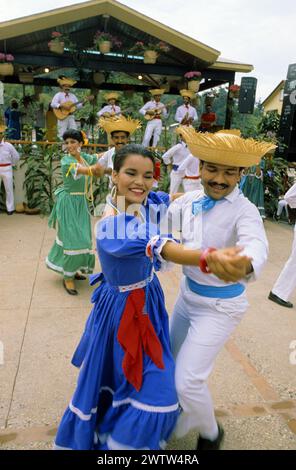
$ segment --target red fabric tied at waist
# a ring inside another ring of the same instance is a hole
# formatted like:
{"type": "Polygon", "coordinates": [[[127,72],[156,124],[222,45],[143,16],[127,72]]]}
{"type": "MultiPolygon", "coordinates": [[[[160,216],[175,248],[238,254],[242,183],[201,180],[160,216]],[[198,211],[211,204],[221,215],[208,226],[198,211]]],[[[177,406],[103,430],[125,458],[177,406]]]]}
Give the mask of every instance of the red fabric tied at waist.
{"type": "Polygon", "coordinates": [[[158,181],[160,179],[161,173],[161,164],[158,160],[157,162],[156,160],[155,165],[154,171],[153,178],[158,181]]]}
{"type": "Polygon", "coordinates": [[[183,180],[184,179],[189,179],[196,180],[200,179],[200,176],[184,176],[183,180]]]}
{"type": "Polygon", "coordinates": [[[13,165],[10,163],[0,163],[0,167],[4,167],[11,166],[13,165]]]}
{"type": "Polygon", "coordinates": [[[118,340],[125,353],[122,364],[124,374],[128,382],[133,385],[138,392],[141,388],[143,379],[143,350],[158,368],[164,369],[164,365],[162,355],[162,346],[156,334],[148,314],[144,313],[145,299],[145,293],[144,289],[136,289],[129,293],[119,327],[117,337],[118,340]]]}

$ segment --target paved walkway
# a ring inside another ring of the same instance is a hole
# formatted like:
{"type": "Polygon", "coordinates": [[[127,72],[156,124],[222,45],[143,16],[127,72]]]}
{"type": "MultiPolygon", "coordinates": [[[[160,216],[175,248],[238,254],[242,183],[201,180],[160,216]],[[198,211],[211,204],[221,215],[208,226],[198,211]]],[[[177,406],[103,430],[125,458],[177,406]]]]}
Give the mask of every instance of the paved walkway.
{"type": "MultiPolygon", "coordinates": [[[[61,286],[61,277],[46,269],[44,261],[55,235],[54,231],[47,228],[47,220],[39,217],[16,214],[10,217],[0,213],[0,284],[1,288],[0,305],[0,449],[49,449],[59,420],[73,392],[77,375],[76,369],[70,365],[71,356],[83,330],[84,324],[90,310],[89,301],[91,290],[86,281],[79,283],[79,297],[70,297],[61,286]]],[[[266,225],[271,251],[268,264],[260,280],[249,287],[250,308],[243,321],[219,356],[210,383],[217,415],[226,429],[225,449],[296,449],[296,366],[289,362],[291,341],[296,340],[296,308],[287,310],[265,299],[289,253],[294,232],[290,226],[267,221],[266,225]]],[[[172,272],[160,276],[166,297],[168,310],[172,311],[177,292],[181,271],[177,266],[172,272]]],[[[169,449],[194,449],[196,437],[193,432],[183,440],[171,440],[169,449]]],[[[296,291],[293,299],[296,305],[296,291]]]]}

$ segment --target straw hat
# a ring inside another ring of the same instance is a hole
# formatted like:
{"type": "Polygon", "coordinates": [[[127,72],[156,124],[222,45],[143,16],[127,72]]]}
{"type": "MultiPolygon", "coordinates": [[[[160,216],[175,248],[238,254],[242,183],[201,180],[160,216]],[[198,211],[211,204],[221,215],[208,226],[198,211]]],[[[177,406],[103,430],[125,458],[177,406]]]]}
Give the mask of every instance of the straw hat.
{"type": "Polygon", "coordinates": [[[5,124],[1,123],[0,124],[0,132],[3,133],[4,133],[7,128],[7,126],[5,124]]]}
{"type": "Polygon", "coordinates": [[[183,89],[181,90],[180,91],[180,95],[183,97],[187,97],[191,99],[193,99],[195,97],[195,93],[192,91],[187,89],[183,89]]]}
{"type": "Polygon", "coordinates": [[[262,157],[267,153],[277,147],[273,144],[268,142],[260,142],[253,139],[245,139],[239,136],[240,130],[222,130],[216,133],[198,133],[192,128],[181,126],[175,131],[183,136],[192,154],[203,161],[224,165],[236,167],[248,167],[259,164],[262,157]]]}
{"type": "Polygon", "coordinates": [[[152,89],[151,88],[150,93],[152,96],[161,95],[165,92],[165,89],[152,89]]]}
{"type": "Polygon", "coordinates": [[[108,101],[112,99],[117,100],[119,99],[119,94],[115,92],[112,92],[108,93],[104,95],[104,99],[108,101]]]}
{"type": "Polygon", "coordinates": [[[121,115],[114,119],[106,119],[102,117],[99,120],[99,127],[102,128],[105,132],[110,133],[117,131],[121,131],[129,133],[129,135],[133,134],[137,129],[141,127],[141,123],[140,121],[135,119],[131,119],[130,117],[127,118],[121,115]]]}
{"type": "Polygon", "coordinates": [[[67,86],[71,87],[78,82],[70,78],[66,77],[63,76],[63,77],[58,78],[57,81],[60,86],[67,86]]]}

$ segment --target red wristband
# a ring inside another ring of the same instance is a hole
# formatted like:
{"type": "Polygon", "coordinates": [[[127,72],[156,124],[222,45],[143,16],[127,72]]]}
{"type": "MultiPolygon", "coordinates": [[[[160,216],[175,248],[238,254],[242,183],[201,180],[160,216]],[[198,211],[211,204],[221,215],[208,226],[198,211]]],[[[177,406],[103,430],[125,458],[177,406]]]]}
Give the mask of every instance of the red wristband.
{"type": "Polygon", "coordinates": [[[199,263],[200,270],[204,273],[208,274],[212,272],[209,269],[205,258],[206,258],[207,255],[212,252],[217,251],[217,249],[212,247],[210,247],[208,248],[202,252],[199,263]]]}

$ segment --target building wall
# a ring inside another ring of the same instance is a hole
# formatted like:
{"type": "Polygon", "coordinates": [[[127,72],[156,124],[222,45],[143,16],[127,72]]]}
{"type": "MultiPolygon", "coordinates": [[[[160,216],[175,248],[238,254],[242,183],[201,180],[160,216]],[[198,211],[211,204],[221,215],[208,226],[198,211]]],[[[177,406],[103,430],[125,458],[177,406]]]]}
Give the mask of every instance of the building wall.
{"type": "Polygon", "coordinates": [[[279,90],[273,95],[268,100],[264,105],[264,113],[266,113],[268,111],[277,110],[280,115],[281,113],[281,112],[283,104],[283,88],[279,90]]]}

